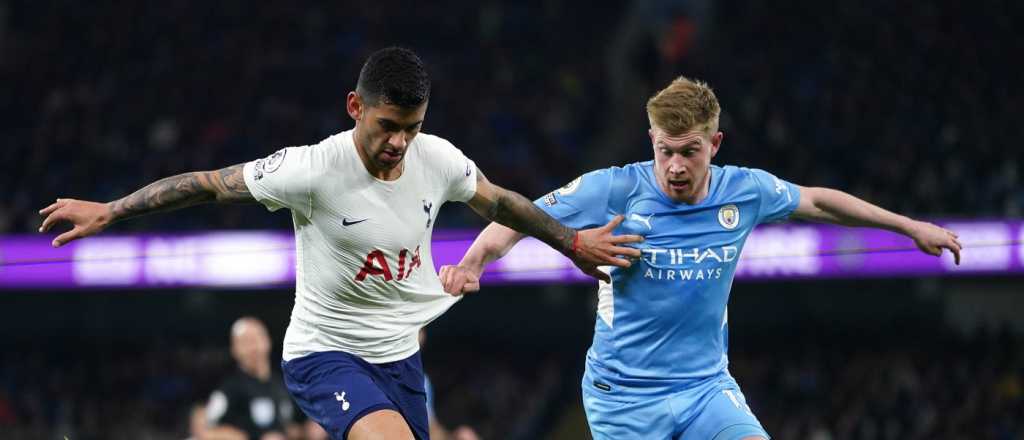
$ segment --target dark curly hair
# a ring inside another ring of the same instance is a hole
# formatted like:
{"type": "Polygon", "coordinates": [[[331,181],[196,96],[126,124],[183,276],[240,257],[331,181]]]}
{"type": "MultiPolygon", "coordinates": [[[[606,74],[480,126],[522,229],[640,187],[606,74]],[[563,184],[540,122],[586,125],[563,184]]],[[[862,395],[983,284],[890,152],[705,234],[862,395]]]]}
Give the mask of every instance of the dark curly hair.
{"type": "Polygon", "coordinates": [[[368,105],[375,106],[381,102],[405,108],[412,108],[421,105],[429,99],[430,87],[430,80],[422,61],[415,53],[408,49],[397,47],[389,47],[375,52],[370,56],[361,69],[356,87],[356,91],[368,105]]]}

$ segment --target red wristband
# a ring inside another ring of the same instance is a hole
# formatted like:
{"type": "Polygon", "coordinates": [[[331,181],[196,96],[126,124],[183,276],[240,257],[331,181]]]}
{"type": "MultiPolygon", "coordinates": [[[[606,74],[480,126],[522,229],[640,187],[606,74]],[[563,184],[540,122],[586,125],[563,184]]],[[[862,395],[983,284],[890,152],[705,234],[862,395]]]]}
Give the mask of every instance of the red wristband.
{"type": "Polygon", "coordinates": [[[573,239],[572,246],[572,251],[573,255],[577,255],[578,254],[579,246],[579,231],[576,231],[573,239]]]}

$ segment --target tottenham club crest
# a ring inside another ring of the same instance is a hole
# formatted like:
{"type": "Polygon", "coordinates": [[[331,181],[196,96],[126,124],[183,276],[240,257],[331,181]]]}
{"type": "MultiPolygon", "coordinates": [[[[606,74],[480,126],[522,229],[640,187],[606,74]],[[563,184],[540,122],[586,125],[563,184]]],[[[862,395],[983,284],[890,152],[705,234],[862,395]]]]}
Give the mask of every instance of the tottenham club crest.
{"type": "Polygon", "coordinates": [[[430,228],[432,221],[431,211],[432,209],[433,203],[428,201],[424,199],[422,200],[423,204],[423,210],[427,216],[426,228],[430,228]]]}
{"type": "Polygon", "coordinates": [[[740,218],[740,212],[736,205],[731,204],[721,207],[718,213],[718,221],[725,229],[730,230],[734,229],[738,226],[740,218]]]}

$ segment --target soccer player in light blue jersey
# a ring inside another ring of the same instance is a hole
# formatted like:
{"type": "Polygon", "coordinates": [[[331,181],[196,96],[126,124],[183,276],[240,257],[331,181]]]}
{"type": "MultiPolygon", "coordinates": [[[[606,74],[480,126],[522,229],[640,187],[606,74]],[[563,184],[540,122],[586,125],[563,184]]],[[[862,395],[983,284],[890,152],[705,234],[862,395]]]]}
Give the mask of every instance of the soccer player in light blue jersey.
{"type": "MultiPolygon", "coordinates": [[[[582,387],[586,413],[594,439],[681,439],[748,440],[769,438],[728,371],[726,306],[740,253],[751,230],[758,225],[792,217],[844,225],[875,227],[897,232],[912,238],[921,251],[938,256],[947,248],[959,264],[961,246],[952,230],[901,216],[837,190],[797,186],[759,169],[710,165],[724,138],[718,127],[720,103],[705,83],[681,77],[647,101],[654,160],[590,172],[534,202],[542,209],[566,224],[576,228],[599,226],[620,215],[626,218],[614,232],[644,235],[642,259],[628,268],[610,267],[611,282],[598,284],[599,301],[593,343],[588,353],[582,387]]],[[[442,283],[448,293],[459,294],[477,290],[484,265],[504,255],[523,235],[493,222],[480,234],[459,265],[441,268],[442,283]]]]}

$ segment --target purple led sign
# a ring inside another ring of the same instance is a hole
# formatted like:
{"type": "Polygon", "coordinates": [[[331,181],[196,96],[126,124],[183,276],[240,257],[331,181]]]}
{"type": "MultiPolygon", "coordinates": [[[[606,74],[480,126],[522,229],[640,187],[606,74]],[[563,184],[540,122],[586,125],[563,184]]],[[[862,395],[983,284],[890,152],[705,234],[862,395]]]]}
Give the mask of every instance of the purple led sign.
{"type": "MultiPolygon", "coordinates": [[[[287,287],[294,283],[295,265],[293,234],[268,230],[156,235],[104,235],[78,241],[58,249],[49,247],[50,238],[37,235],[0,237],[0,289],[55,288],[125,288],[236,287],[254,288],[287,287]]],[[[965,276],[985,274],[1024,274],[1024,221],[965,221],[941,223],[958,232],[965,247],[961,266],[955,266],[949,254],[937,259],[917,251],[909,239],[889,232],[866,229],[797,224],[758,227],[748,238],[736,270],[736,279],[870,278],[920,276],[965,276]]],[[[564,257],[538,241],[528,238],[517,245],[507,256],[489,266],[484,283],[592,282],[564,257]]],[[[457,263],[472,241],[474,231],[437,231],[432,247],[435,265],[457,263]]]]}

